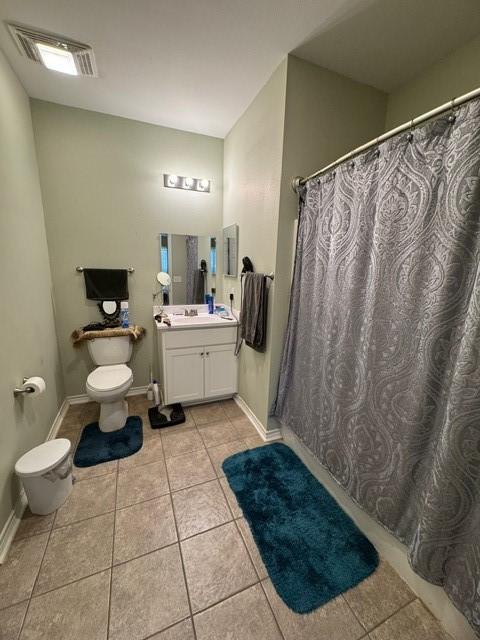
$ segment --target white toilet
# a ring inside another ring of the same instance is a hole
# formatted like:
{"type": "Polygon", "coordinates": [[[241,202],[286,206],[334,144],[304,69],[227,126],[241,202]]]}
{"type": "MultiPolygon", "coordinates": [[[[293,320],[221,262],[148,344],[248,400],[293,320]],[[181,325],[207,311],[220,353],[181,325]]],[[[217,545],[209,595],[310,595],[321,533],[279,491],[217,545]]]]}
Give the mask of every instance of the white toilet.
{"type": "Polygon", "coordinates": [[[126,364],[130,359],[132,351],[132,344],[129,336],[100,338],[88,341],[88,349],[93,362],[98,366],[89,374],[86,384],[86,390],[90,399],[100,403],[100,412],[99,425],[101,431],[108,432],[114,431],[124,427],[128,414],[128,407],[125,397],[133,382],[132,370],[126,364]]]}

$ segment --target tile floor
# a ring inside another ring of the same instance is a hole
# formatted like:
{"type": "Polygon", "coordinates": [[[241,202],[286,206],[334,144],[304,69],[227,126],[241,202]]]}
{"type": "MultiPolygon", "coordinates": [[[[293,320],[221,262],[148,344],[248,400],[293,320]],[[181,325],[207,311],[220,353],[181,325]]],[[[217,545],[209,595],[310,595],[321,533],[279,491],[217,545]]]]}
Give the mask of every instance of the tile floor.
{"type": "MultiPolygon", "coordinates": [[[[42,518],[25,513],[6,563],[0,567],[0,640],[189,640],[428,640],[444,640],[448,638],[432,616],[387,563],[383,560],[377,572],[357,587],[310,614],[301,616],[291,612],[276,595],[245,520],[222,472],[221,462],[232,453],[262,444],[251,423],[232,400],[189,408],[186,424],[164,430],[150,430],[144,397],[129,398],[130,413],[140,415],[144,423],[144,446],[137,454],[121,461],[76,470],[77,481],[68,500],[56,513],[42,518]]],[[[97,407],[93,404],[71,406],[58,435],[69,438],[76,446],[82,426],[95,419],[97,407]]]]}

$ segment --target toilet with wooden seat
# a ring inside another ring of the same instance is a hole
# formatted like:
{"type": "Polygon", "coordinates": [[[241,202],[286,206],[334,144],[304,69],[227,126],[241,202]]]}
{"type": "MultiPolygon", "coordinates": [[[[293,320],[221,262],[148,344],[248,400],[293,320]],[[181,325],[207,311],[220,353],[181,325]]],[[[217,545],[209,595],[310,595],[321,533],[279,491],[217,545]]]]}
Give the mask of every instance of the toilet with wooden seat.
{"type": "Polygon", "coordinates": [[[130,359],[132,351],[132,344],[129,336],[115,336],[88,340],[88,349],[93,362],[98,366],[89,374],[86,384],[86,390],[90,399],[100,404],[100,411],[99,426],[101,431],[109,432],[121,429],[125,425],[128,415],[128,407],[125,397],[133,382],[133,375],[131,370],[127,365],[130,359]]]}

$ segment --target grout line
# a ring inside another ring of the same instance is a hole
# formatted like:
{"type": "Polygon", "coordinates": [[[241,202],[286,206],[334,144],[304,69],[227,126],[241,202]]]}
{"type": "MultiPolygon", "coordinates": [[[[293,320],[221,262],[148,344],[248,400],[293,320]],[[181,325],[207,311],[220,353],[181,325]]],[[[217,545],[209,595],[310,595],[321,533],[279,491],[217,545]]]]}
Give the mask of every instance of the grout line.
{"type": "Polygon", "coordinates": [[[166,631],[170,630],[176,626],[188,620],[191,622],[192,628],[194,627],[193,622],[193,620],[191,616],[187,616],[187,617],[181,619],[164,628],[160,631],[157,631],[152,634],[147,636],[141,639],[144,640],[148,640],[153,638],[158,637],[158,635],[162,634],[166,631]]]}
{"type": "MultiPolygon", "coordinates": [[[[49,532],[46,544],[43,552],[41,561],[39,565],[36,577],[29,595],[28,602],[25,612],[21,627],[18,633],[19,638],[23,632],[23,630],[27,617],[35,588],[38,581],[39,576],[49,544],[53,529],[53,522],[52,527],[49,532]]],[[[54,521],[56,518],[56,512],[55,515],[54,521]]]]}
{"type": "Polygon", "coordinates": [[[225,602],[231,598],[238,595],[261,583],[258,579],[257,581],[247,585],[236,591],[231,593],[217,601],[197,611],[193,615],[193,619],[198,615],[203,613],[215,607],[220,604],[225,602]]]}
{"type": "MultiPolygon", "coordinates": [[[[414,598],[409,601],[401,606],[382,620],[372,628],[366,631],[369,633],[376,629],[382,625],[388,620],[393,617],[402,610],[411,604],[416,600],[421,600],[415,595],[414,594],[414,598]]],[[[365,628],[365,627],[366,626],[361,623],[360,624],[365,628]]]]}
{"type": "Polygon", "coordinates": [[[193,633],[194,635],[194,640],[197,640],[197,636],[195,626],[193,622],[193,615],[190,595],[188,585],[186,574],[184,560],[180,540],[179,532],[173,502],[169,477],[167,468],[165,454],[163,446],[162,447],[163,459],[166,472],[167,483],[169,491],[169,495],[172,511],[177,539],[178,546],[181,563],[182,570],[190,615],[190,618],[192,622],[193,633]]]}
{"type": "MultiPolygon", "coordinates": [[[[280,625],[280,623],[271,604],[264,586],[264,582],[271,579],[269,575],[266,576],[268,577],[260,581],[260,585],[263,593],[274,619],[281,636],[282,640],[287,640],[280,625]]],[[[275,588],[272,583],[273,588],[275,588]]]]}
{"type": "Polygon", "coordinates": [[[110,568],[109,594],[108,601],[107,629],[107,640],[110,635],[110,625],[111,613],[112,597],[113,575],[113,566],[115,543],[116,526],[117,514],[116,516],[117,508],[118,480],[119,467],[117,462],[115,481],[114,512],[113,527],[112,546],[110,568]]]}

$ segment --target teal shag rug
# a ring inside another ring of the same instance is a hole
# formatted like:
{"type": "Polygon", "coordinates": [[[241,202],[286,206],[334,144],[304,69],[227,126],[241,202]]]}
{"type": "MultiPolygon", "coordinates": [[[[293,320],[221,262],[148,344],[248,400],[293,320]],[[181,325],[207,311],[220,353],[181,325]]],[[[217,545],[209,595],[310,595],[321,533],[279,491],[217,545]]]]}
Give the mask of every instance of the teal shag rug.
{"type": "Polygon", "coordinates": [[[115,431],[109,432],[102,432],[99,427],[98,422],[92,423],[84,427],[81,437],[74,456],[74,464],[78,467],[88,467],[114,460],[130,456],[141,449],[143,442],[142,419],[138,416],[129,416],[126,421],[125,426],[115,431]]]}
{"type": "Polygon", "coordinates": [[[358,584],[374,572],[380,560],[374,547],[290,448],[279,442],[238,453],[226,459],[223,464],[224,472],[248,523],[272,582],[278,594],[287,606],[296,613],[308,613],[358,584]]]}

